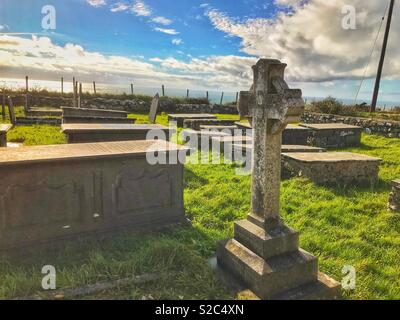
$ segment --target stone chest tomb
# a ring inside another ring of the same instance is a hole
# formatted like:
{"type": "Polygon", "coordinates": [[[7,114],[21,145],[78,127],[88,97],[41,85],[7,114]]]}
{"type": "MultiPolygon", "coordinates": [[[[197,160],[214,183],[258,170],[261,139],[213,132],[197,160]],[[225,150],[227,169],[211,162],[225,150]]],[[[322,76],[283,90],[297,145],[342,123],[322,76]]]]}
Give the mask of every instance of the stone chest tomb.
{"type": "Polygon", "coordinates": [[[117,142],[48,146],[23,147],[16,149],[5,149],[0,151],[0,175],[5,183],[0,184],[0,249],[8,249],[19,246],[28,246],[38,243],[46,243],[82,235],[113,232],[122,228],[127,228],[137,231],[155,230],[184,221],[183,194],[183,164],[164,164],[150,165],[146,158],[148,152],[165,153],[167,157],[171,152],[183,151],[183,147],[164,141],[141,141],[117,142]]]}

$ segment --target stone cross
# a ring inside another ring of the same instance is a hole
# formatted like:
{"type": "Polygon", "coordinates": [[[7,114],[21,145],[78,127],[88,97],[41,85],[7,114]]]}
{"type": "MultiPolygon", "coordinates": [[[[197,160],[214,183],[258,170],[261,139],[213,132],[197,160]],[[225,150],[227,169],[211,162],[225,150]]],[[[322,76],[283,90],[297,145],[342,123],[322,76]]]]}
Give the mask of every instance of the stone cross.
{"type": "Polygon", "coordinates": [[[288,123],[298,122],[304,110],[304,103],[301,90],[295,89],[290,89],[284,79],[284,71],[287,65],[282,63],[278,60],[262,59],[253,67],[254,77],[253,86],[249,92],[241,92],[239,101],[243,99],[248,102],[248,109],[242,104],[244,109],[240,110],[240,101],[238,105],[241,117],[249,117],[252,123],[254,140],[253,153],[252,192],[252,212],[248,218],[268,231],[279,228],[283,225],[280,215],[280,194],[282,133],[288,123]]]}

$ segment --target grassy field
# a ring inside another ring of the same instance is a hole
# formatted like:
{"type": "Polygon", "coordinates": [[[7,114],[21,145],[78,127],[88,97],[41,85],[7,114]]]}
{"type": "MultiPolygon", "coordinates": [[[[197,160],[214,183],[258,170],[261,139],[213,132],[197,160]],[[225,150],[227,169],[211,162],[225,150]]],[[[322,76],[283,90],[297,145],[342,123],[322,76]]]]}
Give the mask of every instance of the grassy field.
{"type": "MultiPolygon", "coordinates": [[[[215,254],[216,242],[232,236],[232,227],[235,220],[244,218],[250,209],[250,177],[235,175],[235,165],[185,165],[185,210],[192,224],[165,233],[142,236],[124,234],[112,239],[67,244],[63,250],[35,251],[33,255],[16,258],[4,257],[0,260],[0,298],[12,298],[41,292],[42,266],[51,264],[57,268],[57,288],[72,288],[103,281],[124,278],[147,273],[161,274],[161,279],[151,283],[139,285],[126,285],[91,296],[81,297],[87,299],[140,299],[144,297],[172,299],[234,299],[215,276],[208,264],[208,259],[215,254]]],[[[341,272],[344,265],[355,266],[357,273],[356,290],[344,292],[344,299],[400,299],[400,214],[389,213],[386,208],[391,179],[400,178],[400,139],[388,139],[383,137],[363,135],[361,147],[347,150],[380,157],[384,160],[380,172],[380,182],[374,187],[332,187],[318,186],[303,177],[282,181],[282,214],[286,223],[301,232],[301,247],[320,258],[320,270],[340,281],[343,276],[341,272]]],[[[25,140],[25,144],[43,143],[48,144],[64,142],[58,128],[40,127],[18,127],[11,132],[9,139],[25,140]]],[[[138,122],[145,122],[147,118],[141,115],[130,115],[138,118],[138,122]]],[[[158,122],[166,124],[166,114],[158,117],[158,122]]]]}

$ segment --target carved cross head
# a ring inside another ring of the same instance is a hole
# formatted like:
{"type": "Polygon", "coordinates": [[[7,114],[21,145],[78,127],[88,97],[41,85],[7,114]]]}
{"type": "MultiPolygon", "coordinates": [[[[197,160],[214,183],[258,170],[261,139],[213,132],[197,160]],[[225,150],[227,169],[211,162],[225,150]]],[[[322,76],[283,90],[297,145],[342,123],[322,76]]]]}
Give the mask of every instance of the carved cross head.
{"type": "Polygon", "coordinates": [[[253,84],[250,91],[241,91],[238,102],[238,110],[242,119],[247,118],[253,119],[256,109],[262,109],[265,120],[270,123],[269,130],[271,134],[279,133],[285,128],[288,123],[292,123],[299,122],[301,114],[304,112],[304,103],[301,90],[297,89],[290,89],[284,79],[284,72],[287,65],[282,63],[278,60],[270,59],[260,59],[254,67],[253,65],[254,79],[253,84]]]}

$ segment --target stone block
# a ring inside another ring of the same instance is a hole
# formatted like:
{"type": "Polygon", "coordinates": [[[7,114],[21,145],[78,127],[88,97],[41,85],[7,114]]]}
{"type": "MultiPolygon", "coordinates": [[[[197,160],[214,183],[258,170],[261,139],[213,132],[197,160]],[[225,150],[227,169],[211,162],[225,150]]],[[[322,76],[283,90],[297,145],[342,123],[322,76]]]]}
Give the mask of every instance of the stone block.
{"type": "Polygon", "coordinates": [[[167,140],[169,140],[170,132],[169,128],[158,124],[86,124],[64,124],[60,127],[62,132],[67,135],[68,143],[82,143],[101,142],[118,141],[141,140],[145,140],[149,131],[154,130],[159,130],[164,133],[167,140]]]}
{"type": "Polygon", "coordinates": [[[7,135],[8,131],[12,128],[12,124],[0,124],[0,147],[7,147],[7,135]]]}
{"type": "Polygon", "coordinates": [[[285,145],[303,145],[303,146],[308,144],[309,137],[310,137],[312,133],[311,129],[300,126],[295,125],[291,125],[289,124],[285,129],[282,134],[282,143],[285,145]]]}
{"type": "Polygon", "coordinates": [[[210,114],[169,114],[168,116],[168,120],[177,122],[177,126],[179,127],[183,127],[184,123],[184,120],[189,119],[214,119],[218,118],[214,115],[210,114]]]}
{"type": "Polygon", "coordinates": [[[306,176],[316,183],[338,183],[342,184],[353,183],[375,183],[378,179],[379,166],[381,159],[360,154],[344,152],[329,152],[325,153],[283,153],[284,169],[298,175],[306,176]]]}
{"type": "Polygon", "coordinates": [[[61,107],[63,117],[92,117],[115,118],[127,118],[128,114],[128,113],[124,111],[114,110],[99,109],[93,108],[81,108],[65,107],[61,107]]]}
{"type": "Polygon", "coordinates": [[[183,141],[187,142],[191,141],[189,147],[197,149],[200,148],[210,149],[211,147],[212,138],[217,137],[229,137],[229,134],[222,132],[212,130],[210,131],[198,131],[190,129],[186,129],[182,131],[183,137],[183,141]]]}
{"type": "Polygon", "coordinates": [[[389,198],[389,202],[388,206],[390,210],[396,212],[400,212],[400,179],[396,180],[395,179],[392,183],[393,187],[392,186],[392,191],[390,194],[389,198]]]}
{"type": "Polygon", "coordinates": [[[317,147],[330,148],[335,148],[352,147],[359,146],[361,142],[361,134],[363,129],[361,127],[339,123],[326,123],[324,124],[301,124],[301,126],[311,129],[312,133],[309,142],[313,145],[317,147]]]}
{"type": "Polygon", "coordinates": [[[141,232],[157,230],[184,221],[183,192],[183,164],[150,165],[146,158],[147,153],[155,151],[168,155],[185,149],[180,146],[163,141],[134,141],[101,143],[8,148],[0,153],[0,175],[8,184],[0,184],[0,249],[7,250],[16,247],[38,244],[50,244],[56,241],[88,235],[110,233],[123,229],[127,229],[141,232]]]}
{"type": "Polygon", "coordinates": [[[233,132],[238,129],[236,125],[201,125],[200,127],[200,131],[217,131],[221,132],[222,131],[228,133],[226,132],[230,132],[231,134],[235,133],[233,132]]]}
{"type": "Polygon", "coordinates": [[[186,128],[190,128],[194,130],[201,130],[200,126],[206,125],[213,126],[233,126],[235,122],[234,120],[214,119],[185,119],[183,122],[183,127],[186,128]]]}
{"type": "Polygon", "coordinates": [[[67,124],[79,124],[86,123],[91,124],[89,123],[96,124],[134,124],[137,120],[133,118],[120,118],[112,117],[90,116],[63,116],[62,119],[62,123],[67,124]]]}

